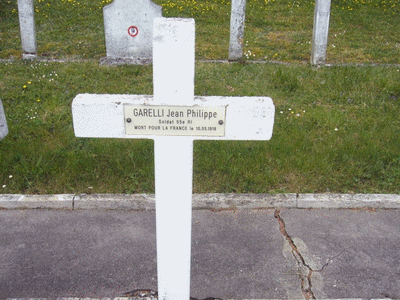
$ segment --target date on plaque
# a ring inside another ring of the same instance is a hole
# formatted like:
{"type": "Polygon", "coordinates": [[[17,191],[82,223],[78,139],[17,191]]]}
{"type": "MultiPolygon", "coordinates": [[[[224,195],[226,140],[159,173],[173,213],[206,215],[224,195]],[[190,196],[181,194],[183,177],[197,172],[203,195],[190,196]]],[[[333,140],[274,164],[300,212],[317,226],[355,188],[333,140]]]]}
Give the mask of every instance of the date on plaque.
{"type": "Polygon", "coordinates": [[[142,105],[124,104],[124,114],[125,134],[130,135],[152,135],[175,136],[225,136],[225,122],[226,106],[221,106],[206,107],[204,106],[175,106],[153,105],[142,105]]]}

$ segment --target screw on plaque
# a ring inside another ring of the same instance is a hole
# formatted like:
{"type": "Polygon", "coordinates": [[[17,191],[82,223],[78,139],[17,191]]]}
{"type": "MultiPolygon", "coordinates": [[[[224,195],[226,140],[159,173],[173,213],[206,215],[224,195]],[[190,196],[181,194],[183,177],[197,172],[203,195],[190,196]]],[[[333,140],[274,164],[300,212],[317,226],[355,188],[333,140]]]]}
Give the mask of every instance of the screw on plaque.
{"type": "Polygon", "coordinates": [[[224,123],[223,120],[219,120],[218,124],[219,122],[219,125],[222,125],[224,123]]]}
{"type": "Polygon", "coordinates": [[[126,119],[127,123],[131,123],[132,119],[131,121],[131,118],[128,118],[126,119]]]}

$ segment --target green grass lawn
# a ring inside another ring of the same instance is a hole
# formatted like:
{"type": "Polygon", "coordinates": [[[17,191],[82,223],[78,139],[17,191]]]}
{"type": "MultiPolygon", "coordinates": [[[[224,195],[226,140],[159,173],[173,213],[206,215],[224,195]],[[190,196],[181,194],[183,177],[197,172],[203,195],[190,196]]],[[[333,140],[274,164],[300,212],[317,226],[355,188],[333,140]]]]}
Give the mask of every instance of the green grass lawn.
{"type": "MultiPolygon", "coordinates": [[[[202,193],[207,192],[339,192],[398,193],[400,184],[400,118],[400,67],[336,67],[315,69],[305,65],[241,64],[196,63],[196,95],[255,96],[271,96],[276,106],[276,116],[273,136],[270,141],[196,141],[194,147],[194,192],[202,193]]],[[[0,91],[7,116],[10,133],[0,144],[0,185],[3,193],[133,193],[154,192],[153,141],[144,140],[88,139],[74,137],[71,113],[71,102],[78,93],[152,94],[152,66],[99,66],[97,62],[46,63],[16,61],[0,64],[0,91]]]]}
{"type": "MultiPolygon", "coordinates": [[[[400,193],[400,65],[362,66],[341,66],[314,68],[308,65],[311,48],[313,1],[262,1],[248,0],[245,35],[245,62],[229,64],[196,63],[195,95],[248,96],[270,96],[276,105],[276,115],[273,136],[270,141],[196,141],[194,145],[194,192],[280,193],[289,192],[400,193]],[[249,64],[246,60],[283,61],[291,64],[249,64]]],[[[99,59],[105,55],[102,7],[110,1],[88,0],[35,0],[38,52],[41,57],[79,60],[62,63],[54,62],[21,61],[21,55],[16,1],[0,0],[0,58],[16,58],[11,61],[0,63],[0,94],[8,119],[9,134],[0,144],[0,193],[154,193],[153,141],[147,140],[88,139],[75,137],[72,128],[71,102],[78,93],[153,94],[152,66],[99,66],[99,59]]],[[[337,0],[332,2],[331,28],[328,47],[327,63],[400,63],[399,1],[393,0],[337,0]]],[[[228,55],[230,2],[226,0],[194,1],[158,1],[163,7],[163,16],[195,17],[196,21],[196,59],[226,59],[228,55]]]]}

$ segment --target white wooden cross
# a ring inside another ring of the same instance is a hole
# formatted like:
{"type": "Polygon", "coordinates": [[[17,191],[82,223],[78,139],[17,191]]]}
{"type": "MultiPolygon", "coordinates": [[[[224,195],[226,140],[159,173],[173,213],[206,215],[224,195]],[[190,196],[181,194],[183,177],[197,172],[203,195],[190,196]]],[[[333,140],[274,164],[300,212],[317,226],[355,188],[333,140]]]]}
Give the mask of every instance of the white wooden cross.
{"type": "Polygon", "coordinates": [[[111,138],[131,138],[154,139],[155,157],[156,233],[157,245],[158,298],[165,300],[188,300],[190,295],[191,219],[193,143],[194,139],[211,140],[266,140],[271,139],[275,109],[271,99],[266,97],[194,97],[195,29],[194,19],[157,18],[154,22],[153,55],[153,71],[154,97],[143,95],[106,95],[80,94],[75,97],[72,106],[74,129],[76,137],[111,138]]]}

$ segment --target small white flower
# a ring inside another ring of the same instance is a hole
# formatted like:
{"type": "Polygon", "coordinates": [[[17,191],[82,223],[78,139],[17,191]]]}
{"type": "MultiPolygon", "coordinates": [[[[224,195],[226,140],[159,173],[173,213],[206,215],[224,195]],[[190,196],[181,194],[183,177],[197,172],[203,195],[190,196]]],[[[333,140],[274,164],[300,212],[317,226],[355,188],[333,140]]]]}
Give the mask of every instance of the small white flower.
{"type": "Polygon", "coordinates": [[[12,178],[13,176],[14,175],[9,175],[9,178],[12,178]]]}
{"type": "Polygon", "coordinates": [[[280,111],[281,114],[283,114],[283,111],[280,111]]]}
{"type": "Polygon", "coordinates": [[[337,131],[340,129],[336,128],[333,130],[337,131]]]}
{"type": "Polygon", "coordinates": [[[1,186],[4,188],[6,188],[6,185],[1,186]]]}

